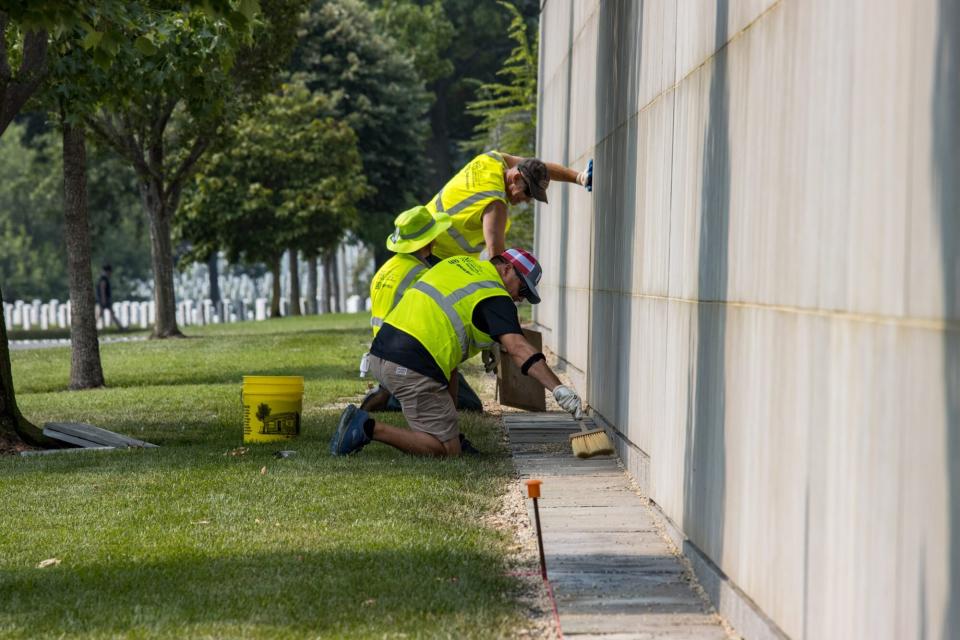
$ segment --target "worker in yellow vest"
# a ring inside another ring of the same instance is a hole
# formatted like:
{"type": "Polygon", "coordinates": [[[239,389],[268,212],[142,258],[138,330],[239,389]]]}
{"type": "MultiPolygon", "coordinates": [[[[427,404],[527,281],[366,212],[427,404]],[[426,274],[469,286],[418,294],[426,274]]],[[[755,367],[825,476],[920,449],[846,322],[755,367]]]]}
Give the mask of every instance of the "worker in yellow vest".
{"type": "MultiPolygon", "coordinates": [[[[386,248],[395,253],[376,273],[371,282],[370,292],[371,304],[371,326],[375,338],[386,316],[398,303],[408,288],[422,277],[427,270],[439,261],[432,253],[431,249],[436,238],[448,229],[451,223],[450,217],[444,213],[431,214],[424,206],[417,206],[398,215],[394,221],[395,230],[386,240],[386,248]]],[[[383,386],[377,386],[366,395],[360,406],[367,411],[401,411],[401,406],[383,386]]],[[[457,407],[462,410],[483,412],[482,402],[460,373],[459,377],[457,407]]],[[[361,364],[361,377],[366,375],[366,355],[361,364]]]]}
{"type": "Polygon", "coordinates": [[[375,439],[413,455],[458,456],[461,450],[454,399],[457,392],[454,372],[460,363],[498,342],[525,374],[532,376],[553,392],[558,404],[579,420],[582,416],[582,402],[574,390],[562,384],[546,364],[545,359],[523,336],[515,303],[524,298],[536,305],[540,300],[536,287],[543,271],[533,255],[521,249],[511,249],[487,262],[467,256],[455,256],[433,266],[405,294],[398,305],[387,315],[372,345],[369,364],[371,373],[400,400],[409,429],[399,428],[374,419],[365,411],[351,404],[342,413],[330,443],[331,455],[345,455],[358,451],[375,439]]]}
{"type": "Polygon", "coordinates": [[[592,192],[593,160],[588,161],[586,170],[579,172],[555,163],[547,163],[535,158],[525,158],[496,151],[489,151],[474,158],[443,187],[426,205],[431,212],[445,212],[452,218],[452,224],[445,234],[438,236],[433,253],[442,259],[456,255],[470,255],[477,258],[485,249],[488,256],[501,255],[506,247],[506,235],[511,225],[507,204],[516,205],[534,199],[547,204],[546,191],[551,180],[576,183],[592,192]]]}
{"type": "Polygon", "coordinates": [[[386,316],[399,302],[407,288],[422,277],[425,271],[440,260],[431,253],[435,239],[451,226],[449,214],[441,213],[432,214],[425,206],[418,206],[399,214],[394,221],[395,230],[386,240],[386,248],[395,254],[376,273],[371,282],[370,292],[371,302],[371,326],[375,337],[386,316]]]}

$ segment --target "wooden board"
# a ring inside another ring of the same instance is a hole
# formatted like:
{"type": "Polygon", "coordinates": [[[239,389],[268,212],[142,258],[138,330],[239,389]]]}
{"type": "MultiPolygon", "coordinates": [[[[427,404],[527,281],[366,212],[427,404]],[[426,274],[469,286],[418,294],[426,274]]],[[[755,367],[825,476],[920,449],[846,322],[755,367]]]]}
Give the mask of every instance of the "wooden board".
{"type": "Polygon", "coordinates": [[[49,422],[44,425],[43,434],[47,436],[76,446],[88,448],[93,447],[138,448],[158,447],[156,445],[119,434],[84,423],[57,423],[49,422]]]}
{"type": "MultiPolygon", "coordinates": [[[[533,377],[523,375],[519,368],[505,352],[501,352],[500,365],[497,372],[497,383],[499,402],[503,405],[538,412],[546,411],[545,388],[533,377]]],[[[542,349],[542,338],[539,332],[524,328],[524,336],[538,352],[542,349]]]]}

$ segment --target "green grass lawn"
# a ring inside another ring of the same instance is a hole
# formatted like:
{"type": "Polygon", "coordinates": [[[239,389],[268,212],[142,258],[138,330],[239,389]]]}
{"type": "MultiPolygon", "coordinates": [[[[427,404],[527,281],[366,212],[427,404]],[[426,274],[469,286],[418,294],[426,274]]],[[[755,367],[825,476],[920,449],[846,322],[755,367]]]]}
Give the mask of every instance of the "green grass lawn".
{"type": "Polygon", "coordinates": [[[14,376],[20,408],[32,421],[83,421],[161,445],[161,449],[0,458],[0,638],[119,637],[222,638],[409,637],[487,638],[509,636],[524,621],[513,578],[504,577],[506,537],[481,523],[510,477],[511,467],[492,419],[462,417],[461,428],[486,455],[454,460],[416,459],[376,442],[349,459],[330,457],[326,447],[339,413],[333,404],[359,400],[367,384],[355,376],[358,361],[369,340],[368,317],[341,315],[187,329],[191,339],[102,345],[107,389],[68,393],[69,349],[61,348],[12,352],[14,376]],[[240,382],[243,374],[302,374],[305,378],[303,433],[296,441],[252,446],[244,456],[225,455],[242,444],[240,382]],[[299,455],[286,460],[272,457],[277,449],[295,449],[299,455]],[[47,558],[60,558],[60,565],[37,568],[47,558]]]}

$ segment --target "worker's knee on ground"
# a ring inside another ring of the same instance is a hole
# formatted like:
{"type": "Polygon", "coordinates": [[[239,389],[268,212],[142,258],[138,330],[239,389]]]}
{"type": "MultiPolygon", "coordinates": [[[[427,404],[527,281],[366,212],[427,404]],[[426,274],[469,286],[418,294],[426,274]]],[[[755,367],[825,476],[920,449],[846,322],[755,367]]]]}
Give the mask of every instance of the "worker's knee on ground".
{"type": "Polygon", "coordinates": [[[459,433],[457,433],[457,436],[442,443],[445,457],[457,457],[461,455],[461,448],[460,444],[459,433]]]}

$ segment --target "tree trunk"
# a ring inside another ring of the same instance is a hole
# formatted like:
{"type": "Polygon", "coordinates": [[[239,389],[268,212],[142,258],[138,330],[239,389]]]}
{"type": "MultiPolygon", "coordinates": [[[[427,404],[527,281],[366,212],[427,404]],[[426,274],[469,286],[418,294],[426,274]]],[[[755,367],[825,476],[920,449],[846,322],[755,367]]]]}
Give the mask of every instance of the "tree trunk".
{"type": "Polygon", "coordinates": [[[333,288],[332,292],[334,300],[334,312],[338,313],[342,312],[341,301],[340,275],[339,270],[339,262],[337,252],[335,249],[332,253],[331,267],[331,276],[333,288]]]}
{"type": "MultiPolygon", "coordinates": [[[[21,414],[16,403],[5,321],[2,313],[0,313],[0,443],[14,444],[21,442],[39,446],[58,447],[56,442],[42,435],[42,431],[25,419],[21,414]]],[[[2,291],[0,291],[0,308],[2,308],[2,291]]]]}
{"type": "Polygon", "coordinates": [[[270,318],[277,318],[281,317],[280,310],[280,302],[282,294],[282,290],[280,278],[281,274],[281,256],[279,255],[272,259],[270,267],[273,275],[272,292],[270,318]]]}
{"type": "Polygon", "coordinates": [[[320,313],[325,314],[330,313],[330,299],[332,290],[330,272],[331,274],[331,256],[330,252],[325,252],[322,257],[324,273],[323,276],[323,289],[320,298],[320,313]]]}
{"type": "Polygon", "coordinates": [[[298,251],[295,249],[289,249],[289,259],[290,285],[289,292],[290,316],[301,316],[300,305],[299,263],[298,256],[298,251]]]}
{"type": "Polygon", "coordinates": [[[430,109],[431,134],[426,144],[426,151],[425,156],[431,159],[431,166],[428,175],[427,181],[430,193],[421,198],[424,202],[439,191],[453,173],[453,169],[448,128],[447,107],[447,94],[449,90],[449,80],[441,79],[432,84],[431,89],[436,97],[430,109]]]}
{"type": "Polygon", "coordinates": [[[64,214],[65,218],[64,235],[67,256],[71,315],[71,354],[70,389],[84,389],[102,387],[104,383],[97,333],[91,263],[91,244],[86,184],[85,134],[82,127],[76,127],[63,122],[63,135],[64,214]]]}
{"type": "Polygon", "coordinates": [[[219,256],[215,251],[207,261],[209,282],[209,297],[214,305],[218,304],[221,299],[221,295],[219,287],[219,256]]]}
{"type": "Polygon", "coordinates": [[[139,184],[142,202],[150,224],[151,250],[151,258],[155,290],[156,321],[151,338],[184,337],[176,324],[176,304],[173,280],[173,272],[174,268],[170,224],[170,213],[162,196],[162,187],[155,179],[141,177],[139,184]]]}
{"type": "Polygon", "coordinates": [[[317,314],[317,273],[318,261],[315,255],[307,258],[308,268],[306,293],[307,305],[307,313],[311,315],[317,314]]]}
{"type": "Polygon", "coordinates": [[[11,63],[7,39],[9,17],[4,11],[0,11],[0,66],[4,71],[4,78],[0,85],[0,136],[4,132],[10,123],[17,115],[26,102],[40,86],[47,73],[48,34],[46,30],[28,31],[24,34],[19,57],[19,66],[15,79],[10,79],[11,63]]]}

